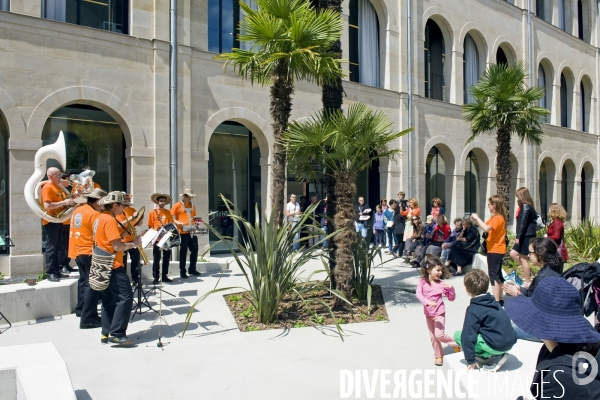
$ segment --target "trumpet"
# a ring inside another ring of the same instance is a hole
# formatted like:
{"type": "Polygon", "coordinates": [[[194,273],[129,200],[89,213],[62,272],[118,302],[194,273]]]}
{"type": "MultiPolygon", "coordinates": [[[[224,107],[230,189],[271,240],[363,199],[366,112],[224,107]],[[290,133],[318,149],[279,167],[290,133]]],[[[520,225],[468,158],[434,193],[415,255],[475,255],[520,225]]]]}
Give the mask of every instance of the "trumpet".
{"type": "MultiPolygon", "coordinates": [[[[92,190],[94,187],[92,179],[96,172],[92,170],[87,170],[78,175],[74,174],[70,175],[69,179],[74,183],[74,186],[71,195],[67,196],[67,198],[74,199],[80,196],[84,191],[88,190],[92,190]]],[[[73,209],[77,207],[77,203],[75,205],[67,207],[57,214],[57,218],[62,218],[65,214],[70,213],[73,209]]]]}
{"type": "MultiPolygon", "coordinates": [[[[145,253],[144,249],[141,245],[137,247],[140,254],[141,260],[142,258],[142,264],[140,265],[147,265],[149,262],[147,255],[145,253]]],[[[135,228],[132,224],[127,217],[127,216],[124,212],[123,214],[127,222],[129,228],[131,232],[134,237],[137,237],[137,233],[135,228]]]]}

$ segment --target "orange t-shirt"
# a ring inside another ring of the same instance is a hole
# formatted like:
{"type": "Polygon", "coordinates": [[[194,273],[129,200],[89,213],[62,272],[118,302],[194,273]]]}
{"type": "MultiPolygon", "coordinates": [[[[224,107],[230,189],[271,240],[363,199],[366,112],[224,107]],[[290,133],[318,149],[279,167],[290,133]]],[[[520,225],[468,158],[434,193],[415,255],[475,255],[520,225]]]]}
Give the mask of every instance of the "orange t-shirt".
{"type": "MultiPolygon", "coordinates": [[[[171,212],[173,219],[178,221],[186,225],[190,224],[187,211],[186,213],[186,208],[190,209],[190,215],[192,218],[196,216],[196,207],[192,203],[188,203],[185,207],[183,201],[179,201],[171,208],[171,212]]],[[[189,234],[189,231],[185,231],[180,227],[178,225],[178,230],[180,234],[189,234]]]]}
{"type": "MultiPolygon", "coordinates": [[[[126,220],[130,218],[136,211],[134,207],[128,207],[124,209],[123,214],[117,216],[117,220],[121,222],[123,226],[129,230],[131,230],[130,228],[130,224],[126,220]]],[[[123,241],[127,243],[131,242],[135,239],[133,235],[133,232],[129,232],[132,234],[127,234],[127,232],[125,232],[125,236],[123,236],[123,241]]],[[[123,229],[120,225],[119,228],[120,228],[122,233],[125,231],[123,229]]]]}
{"type": "Polygon", "coordinates": [[[155,209],[148,213],[148,219],[147,223],[148,227],[152,229],[159,230],[162,226],[170,223],[174,223],[172,215],[168,209],[155,209]],[[162,225],[160,224],[162,220],[162,225]],[[160,216],[160,220],[158,219],[160,216]]]}
{"type": "Polygon", "coordinates": [[[486,244],[488,253],[502,254],[506,254],[506,246],[505,237],[506,233],[505,222],[504,218],[500,215],[494,215],[485,223],[492,228],[488,235],[488,237],[486,240],[486,244]]]}
{"type": "Polygon", "coordinates": [[[92,255],[93,243],[93,229],[94,223],[100,213],[91,206],[87,204],[82,204],[74,210],[70,223],[69,243],[68,254],[69,258],[74,258],[79,255],[92,255]]]}
{"type": "MultiPolygon", "coordinates": [[[[101,212],[96,220],[94,228],[95,234],[95,245],[100,248],[110,253],[116,253],[111,243],[114,240],[121,239],[121,235],[119,230],[119,226],[112,214],[108,211],[101,212]]],[[[123,267],[123,251],[118,251],[113,264],[113,269],[123,267]]]]}
{"type": "MultiPolygon", "coordinates": [[[[44,184],[41,191],[42,205],[46,202],[51,202],[51,203],[63,201],[67,198],[67,194],[61,189],[60,185],[51,183],[44,184]]],[[[55,216],[66,207],[64,206],[52,210],[48,210],[48,215],[55,216]]],[[[43,225],[50,223],[45,220],[42,220],[43,225]]],[[[67,224],[69,223],[67,219],[67,224]]]]}

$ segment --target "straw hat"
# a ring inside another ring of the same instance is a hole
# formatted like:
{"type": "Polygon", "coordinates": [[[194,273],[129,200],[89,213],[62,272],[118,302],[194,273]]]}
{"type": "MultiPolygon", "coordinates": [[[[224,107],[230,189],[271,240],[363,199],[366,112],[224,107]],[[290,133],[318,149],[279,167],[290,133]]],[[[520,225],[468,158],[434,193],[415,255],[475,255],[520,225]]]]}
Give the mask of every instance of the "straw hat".
{"type": "Polygon", "coordinates": [[[99,201],[99,204],[102,205],[110,204],[119,203],[125,206],[130,206],[130,203],[126,201],[122,192],[120,191],[114,191],[109,193],[99,201]]]}
{"type": "Polygon", "coordinates": [[[187,195],[192,198],[197,197],[197,195],[193,193],[192,189],[184,189],[184,192],[179,195],[182,196],[187,195]]]}
{"type": "Polygon", "coordinates": [[[98,188],[94,188],[93,190],[89,191],[87,190],[83,192],[80,196],[74,199],[74,203],[80,204],[87,203],[87,199],[90,198],[97,199],[101,199],[107,195],[107,192],[103,190],[98,188]]]}
{"type": "Polygon", "coordinates": [[[518,296],[512,299],[507,299],[505,303],[505,311],[513,322],[520,328],[527,333],[538,338],[564,343],[595,343],[600,341],[600,333],[596,332],[588,320],[580,314],[581,299],[578,291],[572,284],[561,277],[550,276],[541,280],[535,290],[532,297],[518,296]]]}
{"type": "Polygon", "coordinates": [[[151,196],[151,201],[156,204],[159,205],[158,198],[162,197],[166,198],[167,201],[165,202],[168,204],[172,202],[172,198],[169,194],[161,193],[156,193],[152,195],[151,196]]]}

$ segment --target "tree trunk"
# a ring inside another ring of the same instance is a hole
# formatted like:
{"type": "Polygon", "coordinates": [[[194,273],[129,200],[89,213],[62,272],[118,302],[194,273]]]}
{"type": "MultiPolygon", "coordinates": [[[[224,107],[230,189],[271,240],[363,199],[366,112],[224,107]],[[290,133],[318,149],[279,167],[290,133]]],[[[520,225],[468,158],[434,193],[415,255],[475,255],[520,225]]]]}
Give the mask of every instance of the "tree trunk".
{"type": "Polygon", "coordinates": [[[496,162],[496,168],[497,172],[496,179],[497,194],[503,198],[507,212],[509,211],[511,176],[511,165],[510,161],[511,149],[511,140],[510,131],[505,126],[501,125],[498,129],[497,136],[497,146],[496,151],[497,155],[496,162]]]}
{"type": "MultiPolygon", "coordinates": [[[[340,171],[335,175],[336,181],[335,192],[337,199],[337,208],[334,220],[336,228],[345,230],[337,234],[334,239],[337,248],[335,253],[336,265],[334,272],[336,283],[336,289],[344,294],[349,301],[352,293],[353,261],[352,245],[356,239],[355,226],[354,224],[356,216],[353,206],[353,200],[356,189],[355,181],[356,174],[346,171],[340,171]]],[[[345,303],[336,298],[335,306],[341,306],[345,303]]]]}
{"type": "MultiPolygon", "coordinates": [[[[343,89],[342,78],[338,77],[334,82],[322,84],[322,101],[324,110],[326,115],[331,112],[337,110],[341,110],[343,102],[343,89]]],[[[336,228],[334,221],[336,210],[337,201],[335,192],[336,180],[333,176],[329,176],[325,179],[327,198],[327,217],[329,220],[328,227],[332,233],[336,228]]],[[[331,273],[331,284],[333,288],[337,288],[334,270],[336,266],[336,244],[335,240],[330,240],[328,244],[329,266],[331,273]]],[[[341,14],[342,10],[342,0],[319,0],[319,9],[329,9],[334,10],[341,14]]],[[[330,50],[338,53],[341,60],[342,55],[341,40],[337,40],[333,45],[330,50]]]]}
{"type": "Polygon", "coordinates": [[[283,221],[283,211],[286,201],[285,196],[286,170],[286,155],[284,150],[279,141],[283,132],[287,130],[292,108],[292,103],[291,98],[294,91],[293,82],[287,73],[288,67],[286,61],[280,61],[278,65],[273,72],[273,84],[270,89],[270,111],[273,122],[274,149],[273,158],[273,167],[272,208],[275,215],[275,222],[277,226],[281,226],[283,221]]]}

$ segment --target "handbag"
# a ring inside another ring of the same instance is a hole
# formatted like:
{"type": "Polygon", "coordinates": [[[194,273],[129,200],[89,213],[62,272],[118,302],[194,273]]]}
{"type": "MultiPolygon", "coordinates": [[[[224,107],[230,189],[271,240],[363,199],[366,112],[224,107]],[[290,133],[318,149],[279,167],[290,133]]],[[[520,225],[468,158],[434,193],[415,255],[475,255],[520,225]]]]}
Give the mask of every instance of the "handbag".
{"type": "Polygon", "coordinates": [[[116,253],[112,254],[98,247],[94,247],[93,251],[89,277],[89,287],[96,291],[103,291],[108,288],[112,271],[113,264],[116,257],[116,253]]]}
{"type": "MultiPolygon", "coordinates": [[[[488,252],[486,240],[488,238],[489,234],[488,232],[483,232],[483,234],[481,236],[482,240],[483,239],[481,243],[481,253],[485,255],[488,252]]],[[[506,234],[505,235],[505,241],[507,248],[509,244],[509,240],[506,234]]]]}
{"type": "Polygon", "coordinates": [[[568,261],[569,256],[568,255],[568,251],[563,239],[561,242],[559,246],[558,247],[558,253],[564,262],[568,261]]]}

